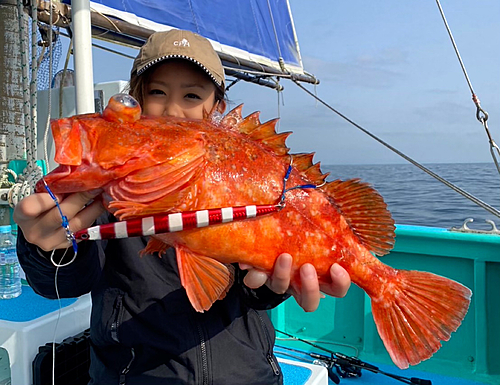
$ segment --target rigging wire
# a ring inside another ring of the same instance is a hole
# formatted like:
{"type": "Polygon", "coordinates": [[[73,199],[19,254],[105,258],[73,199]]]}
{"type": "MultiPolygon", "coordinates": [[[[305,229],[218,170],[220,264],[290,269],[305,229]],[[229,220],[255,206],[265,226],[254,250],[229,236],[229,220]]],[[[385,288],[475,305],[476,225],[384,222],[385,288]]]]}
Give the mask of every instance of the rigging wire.
{"type": "MultiPolygon", "coordinates": [[[[108,47],[103,46],[93,42],[92,46],[111,53],[130,59],[135,59],[135,56],[130,55],[108,47]]],[[[59,31],[58,33],[63,36],[69,38],[72,42],[72,33],[66,33],[59,31]]]]}
{"type": "Polygon", "coordinates": [[[404,159],[409,162],[447,186],[448,187],[465,197],[492,214],[500,218],[500,211],[493,207],[447,180],[432,171],[397,149],[375,135],[335,109],[323,100],[303,86],[296,80],[292,79],[293,82],[303,90],[315,99],[342,118],[360,130],[392,151],[404,159]]]}
{"type": "Polygon", "coordinates": [[[279,58],[278,60],[282,71],[285,72],[289,72],[287,71],[286,71],[279,41],[276,27],[272,10],[269,0],[267,2],[270,16],[273,28],[275,38],[276,46],[278,53],[279,58]]]}
{"type": "Polygon", "coordinates": [[[474,91],[473,87],[460,54],[454,38],[450,28],[439,0],[436,0],[437,5],[449,36],[455,52],[469,88],[471,92],[473,101],[476,106],[476,117],[478,121],[482,124],[487,134],[490,146],[490,151],[494,162],[498,172],[500,173],[500,166],[497,158],[494,151],[500,156],[500,149],[493,139],[488,128],[487,122],[488,118],[488,113],[480,106],[480,102],[477,96],[474,91]]]}

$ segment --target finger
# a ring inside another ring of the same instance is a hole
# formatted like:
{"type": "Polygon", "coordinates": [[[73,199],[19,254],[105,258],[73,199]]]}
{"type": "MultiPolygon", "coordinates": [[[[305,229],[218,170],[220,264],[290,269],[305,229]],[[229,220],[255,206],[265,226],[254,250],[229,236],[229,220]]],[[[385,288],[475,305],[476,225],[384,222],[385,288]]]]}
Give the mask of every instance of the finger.
{"type": "Polygon", "coordinates": [[[44,222],[48,225],[51,224],[55,224],[58,226],[62,224],[63,220],[62,216],[66,217],[68,221],[74,218],[77,214],[81,212],[84,208],[96,195],[95,193],[83,192],[77,192],[69,195],[59,202],[59,207],[55,207],[51,210],[47,212],[46,218],[44,218],[44,222]]]}
{"type": "Polygon", "coordinates": [[[33,194],[22,200],[16,207],[14,219],[23,232],[27,241],[36,245],[46,251],[52,250],[56,248],[64,248],[68,247],[68,243],[66,229],[62,227],[63,220],[61,214],[67,217],[72,231],[77,231],[91,225],[99,215],[103,212],[104,208],[100,202],[96,201],[84,208],[85,204],[99,193],[97,190],[92,193],[77,193],[66,196],[59,195],[61,212],[55,206],[55,202],[49,194],[43,193],[33,194]]]}
{"type": "Polygon", "coordinates": [[[347,293],[349,289],[351,284],[351,280],[349,275],[347,271],[342,267],[336,263],[331,266],[330,270],[331,282],[330,284],[321,284],[321,291],[329,295],[340,298],[344,297],[347,293]]]}
{"type": "Polygon", "coordinates": [[[319,289],[319,284],[317,274],[315,269],[312,264],[304,264],[300,269],[301,286],[300,293],[300,301],[299,305],[307,312],[311,312],[316,310],[319,305],[320,300],[321,296],[319,289]]]}
{"type": "Polygon", "coordinates": [[[51,208],[55,207],[55,203],[48,193],[36,193],[26,197],[19,201],[14,210],[13,216],[16,223],[21,222],[32,219],[37,217],[51,208]]]}
{"type": "Polygon", "coordinates": [[[60,202],[60,206],[61,210],[65,216],[69,217],[73,217],[84,208],[84,206],[92,200],[98,195],[100,194],[100,190],[95,190],[92,192],[80,192],[69,195],[60,202]]]}
{"type": "MultiPolygon", "coordinates": [[[[105,210],[103,204],[99,201],[95,201],[86,207],[68,222],[70,232],[73,233],[85,228],[87,228],[92,225],[95,221],[105,210]]],[[[39,247],[46,251],[62,248],[66,248],[72,244],[68,239],[68,233],[65,227],[63,227],[60,223],[54,230],[40,239],[39,239],[37,243],[39,247]]]]}
{"type": "Polygon", "coordinates": [[[75,215],[69,222],[70,231],[75,232],[87,228],[92,225],[99,216],[106,211],[101,201],[94,201],[89,205],[75,215]]]}
{"type": "Polygon", "coordinates": [[[67,234],[66,230],[62,226],[51,232],[51,234],[40,239],[40,237],[36,242],[31,240],[26,235],[25,237],[28,242],[36,244],[39,248],[47,252],[56,249],[63,249],[67,248],[71,246],[71,241],[67,239],[67,234]]]}
{"type": "Polygon", "coordinates": [[[271,278],[268,284],[269,288],[274,292],[278,294],[284,294],[288,289],[290,285],[291,271],[293,260],[291,254],[284,253],[277,258],[271,278]]]}
{"type": "Polygon", "coordinates": [[[267,281],[269,277],[266,273],[257,269],[252,268],[248,272],[244,278],[243,282],[247,286],[252,289],[256,289],[264,285],[267,281]]]}

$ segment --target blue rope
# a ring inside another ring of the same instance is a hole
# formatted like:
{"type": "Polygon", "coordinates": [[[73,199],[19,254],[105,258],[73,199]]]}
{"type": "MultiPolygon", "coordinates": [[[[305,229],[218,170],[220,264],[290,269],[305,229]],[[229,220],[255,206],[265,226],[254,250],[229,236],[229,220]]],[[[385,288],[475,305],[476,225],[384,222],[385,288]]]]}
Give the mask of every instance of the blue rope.
{"type": "Polygon", "coordinates": [[[284,206],[285,200],[285,196],[286,192],[297,189],[307,189],[309,188],[314,189],[318,187],[317,185],[311,184],[300,185],[292,187],[287,189],[286,184],[288,180],[292,170],[292,164],[290,164],[284,178],[283,183],[283,189],[280,201],[280,205],[284,206]]]}
{"type": "Polygon", "coordinates": [[[57,208],[61,216],[62,220],[62,226],[66,231],[66,236],[67,238],[72,244],[73,249],[76,255],[78,249],[76,240],[73,233],[71,231],[69,227],[69,223],[67,217],[63,214],[61,209],[57,198],[52,192],[49,187],[46,183],[44,179],[42,179],[45,187],[47,191],[51,197],[54,201],[57,208]]]}

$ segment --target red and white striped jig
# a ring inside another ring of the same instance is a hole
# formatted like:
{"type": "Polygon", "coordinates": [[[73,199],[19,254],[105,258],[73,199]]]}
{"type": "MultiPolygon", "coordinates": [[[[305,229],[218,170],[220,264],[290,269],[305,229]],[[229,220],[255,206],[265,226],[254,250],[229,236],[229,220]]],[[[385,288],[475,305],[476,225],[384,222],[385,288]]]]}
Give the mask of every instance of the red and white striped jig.
{"type": "Polygon", "coordinates": [[[57,199],[43,179],[44,186],[54,201],[59,210],[63,220],[63,226],[66,230],[68,240],[72,242],[75,253],[77,252],[77,245],[76,240],[93,240],[116,239],[140,236],[145,236],[186,230],[204,227],[211,225],[249,219],[277,212],[285,207],[285,193],[295,189],[321,188],[324,184],[319,185],[309,184],[301,185],[286,189],[286,184],[292,169],[292,160],[283,181],[283,188],[280,200],[277,204],[240,206],[200,210],[166,214],[158,214],[153,216],[133,219],[95,226],[74,232],[70,231],[67,219],[62,213],[57,199]]]}
{"type": "Polygon", "coordinates": [[[248,219],[276,212],[282,209],[283,205],[277,204],[272,205],[258,205],[242,206],[183,212],[168,214],[160,214],[148,217],[134,219],[90,227],[76,232],[73,235],[76,240],[90,240],[113,239],[141,236],[145,236],[170,232],[174,232],[203,227],[211,225],[248,219]]]}

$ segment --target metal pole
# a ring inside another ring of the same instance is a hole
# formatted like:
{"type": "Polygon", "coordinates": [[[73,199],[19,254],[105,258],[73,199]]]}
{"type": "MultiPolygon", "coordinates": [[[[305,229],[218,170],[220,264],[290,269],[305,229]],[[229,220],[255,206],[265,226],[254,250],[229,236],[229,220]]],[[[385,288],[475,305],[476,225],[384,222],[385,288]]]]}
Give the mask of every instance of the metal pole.
{"type": "Polygon", "coordinates": [[[92,44],[91,29],[90,0],[72,0],[72,13],[74,48],[75,81],[76,97],[76,113],[79,114],[91,113],[95,112],[94,99],[93,67],[92,64],[92,44]]]}

